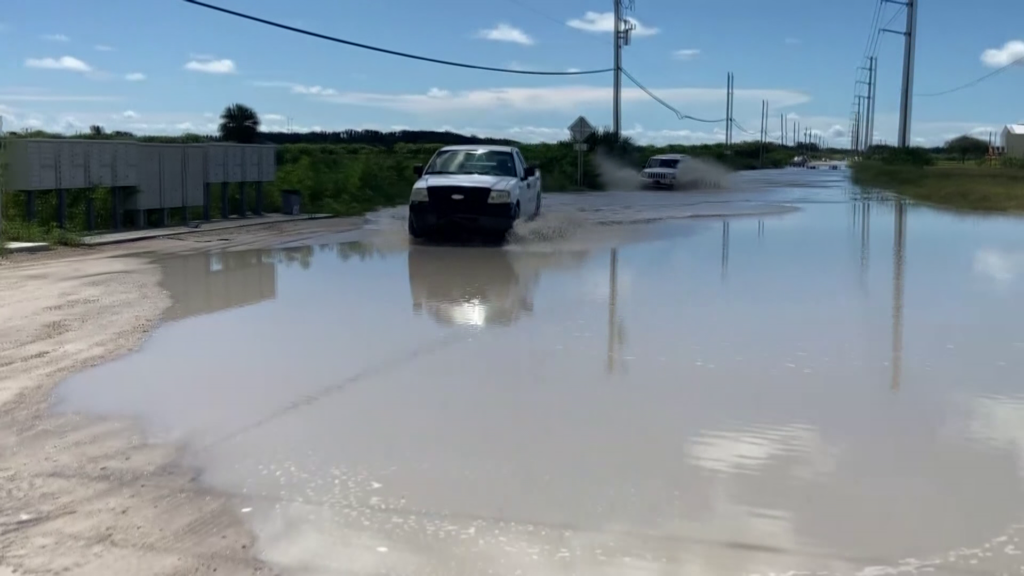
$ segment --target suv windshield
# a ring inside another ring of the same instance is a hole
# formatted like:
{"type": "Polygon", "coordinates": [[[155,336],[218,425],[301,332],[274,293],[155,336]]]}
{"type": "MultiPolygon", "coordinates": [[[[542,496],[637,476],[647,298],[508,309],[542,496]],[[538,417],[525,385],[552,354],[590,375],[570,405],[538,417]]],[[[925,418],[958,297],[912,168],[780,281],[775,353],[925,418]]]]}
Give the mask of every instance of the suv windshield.
{"type": "Polygon", "coordinates": [[[475,174],[516,177],[516,170],[512,152],[487,150],[441,150],[434,158],[427,167],[423,174],[475,174]]]}
{"type": "Polygon", "coordinates": [[[653,158],[648,161],[646,168],[669,168],[674,169],[678,167],[680,160],[678,159],[660,158],[653,158]]]}

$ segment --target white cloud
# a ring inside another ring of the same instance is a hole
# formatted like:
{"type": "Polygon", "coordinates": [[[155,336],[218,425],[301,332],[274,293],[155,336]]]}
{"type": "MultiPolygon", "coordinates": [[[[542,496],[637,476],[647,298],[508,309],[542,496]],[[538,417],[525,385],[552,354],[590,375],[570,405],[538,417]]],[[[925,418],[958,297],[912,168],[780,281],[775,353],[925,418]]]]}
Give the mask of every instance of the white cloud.
{"type": "MultiPolygon", "coordinates": [[[[601,106],[611,101],[611,88],[601,86],[559,86],[528,88],[523,87],[479,89],[454,92],[435,87],[422,94],[396,94],[361,92],[343,92],[324,87],[275,82],[263,82],[256,85],[287,88],[294,94],[308,95],[324,101],[345,104],[392,109],[418,113],[427,113],[478,110],[554,111],[573,112],[584,106],[601,106]]],[[[661,98],[674,105],[702,105],[724,103],[726,91],[716,88],[652,88],[661,98]]],[[[802,92],[780,89],[737,89],[734,94],[737,101],[766,99],[772,102],[775,109],[810,102],[810,97],[802,92]]],[[[623,102],[652,102],[648,95],[636,88],[625,88],[622,92],[623,102]]]]}
{"type": "Polygon", "coordinates": [[[980,59],[983,64],[988,67],[997,68],[1003,67],[1016,62],[1017,64],[1024,65],[1024,41],[1018,40],[1007,41],[1001,48],[993,48],[987,49],[981,54],[980,59]]]}
{"type": "Polygon", "coordinates": [[[1015,253],[994,249],[983,249],[976,252],[973,262],[973,270],[976,275],[986,277],[998,285],[1006,286],[1012,283],[1024,270],[1024,252],[1015,253]]]}
{"type": "Polygon", "coordinates": [[[578,72],[582,71],[578,68],[570,68],[566,69],[566,72],[578,72]]]}
{"type": "Polygon", "coordinates": [[[119,97],[105,96],[71,95],[51,94],[38,89],[16,90],[9,89],[4,91],[0,91],[0,101],[5,102],[93,102],[116,101],[121,99],[119,97]]]}
{"type": "Polygon", "coordinates": [[[800,39],[792,37],[789,37],[784,40],[785,44],[790,45],[798,45],[802,43],[800,39]]]}
{"type": "Polygon", "coordinates": [[[184,67],[187,70],[210,74],[233,74],[237,72],[236,64],[231,59],[195,59],[186,63],[184,67]]]}
{"type": "Polygon", "coordinates": [[[136,72],[134,73],[130,73],[125,75],[124,79],[128,81],[135,82],[143,81],[147,78],[145,74],[136,72]]]}
{"type": "Polygon", "coordinates": [[[25,66],[31,68],[58,70],[64,70],[78,72],[90,72],[94,70],[91,66],[79,59],[69,56],[63,56],[59,58],[30,58],[25,61],[25,66]]]}
{"type": "Polygon", "coordinates": [[[269,122],[282,121],[286,120],[285,116],[277,114],[261,114],[261,120],[265,122],[269,122]]]}
{"type": "MultiPolygon", "coordinates": [[[[614,14],[611,12],[605,12],[601,13],[597,12],[587,11],[582,18],[571,19],[566,24],[571,27],[588,32],[597,33],[612,33],[614,29],[614,14]]],[[[635,26],[631,34],[637,37],[651,36],[660,33],[659,29],[642,25],[638,20],[630,18],[626,19],[635,26]]]]}
{"type": "Polygon", "coordinates": [[[524,45],[532,45],[536,42],[522,30],[504,23],[499,23],[495,28],[489,29],[484,29],[477,32],[476,37],[488,40],[514,43],[524,45]]]}
{"type": "Polygon", "coordinates": [[[675,59],[680,60],[692,60],[701,54],[701,49],[681,49],[673,52],[672,54],[675,59]]]}
{"type": "Polygon", "coordinates": [[[121,117],[129,119],[135,119],[139,117],[139,115],[135,112],[131,110],[125,110],[121,115],[121,117]]]}
{"type": "Polygon", "coordinates": [[[110,46],[104,45],[95,45],[94,48],[95,50],[100,51],[107,52],[114,51],[114,48],[110,46]]]}
{"type": "Polygon", "coordinates": [[[70,38],[65,35],[61,34],[50,34],[40,37],[43,39],[48,41],[59,42],[69,42],[70,38]]]}

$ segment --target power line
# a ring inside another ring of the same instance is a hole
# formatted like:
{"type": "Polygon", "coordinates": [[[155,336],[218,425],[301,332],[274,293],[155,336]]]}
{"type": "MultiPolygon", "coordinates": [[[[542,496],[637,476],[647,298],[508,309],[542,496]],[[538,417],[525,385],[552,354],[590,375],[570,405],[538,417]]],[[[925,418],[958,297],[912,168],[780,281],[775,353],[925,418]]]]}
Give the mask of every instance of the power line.
{"type": "Polygon", "coordinates": [[[747,130],[734,119],[733,118],[732,123],[735,127],[740,129],[740,131],[750,135],[754,135],[754,133],[750,131],[747,130]]]}
{"type": "Polygon", "coordinates": [[[971,81],[953,88],[939,92],[919,94],[915,94],[915,97],[932,97],[945,95],[959,91],[976,85],[1007,70],[1015,65],[1024,64],[1024,55],[989,73],[982,76],[971,81]]]}
{"type": "Polygon", "coordinates": [[[703,119],[684,114],[677,109],[666,102],[651,91],[642,84],[625,69],[621,69],[622,74],[628,78],[629,80],[650,97],[677,115],[680,120],[692,120],[698,122],[707,123],[711,124],[725,122],[726,119],[711,120],[703,119]]]}
{"type": "Polygon", "coordinates": [[[552,71],[542,71],[520,70],[483,66],[438,59],[401,52],[351,41],[318,33],[235,11],[196,0],[183,0],[184,2],[232,16],[303,35],[362,49],[420,61],[467,69],[524,75],[545,76],[575,76],[599,74],[613,72],[612,68],[593,70],[556,72],[552,71]]]}

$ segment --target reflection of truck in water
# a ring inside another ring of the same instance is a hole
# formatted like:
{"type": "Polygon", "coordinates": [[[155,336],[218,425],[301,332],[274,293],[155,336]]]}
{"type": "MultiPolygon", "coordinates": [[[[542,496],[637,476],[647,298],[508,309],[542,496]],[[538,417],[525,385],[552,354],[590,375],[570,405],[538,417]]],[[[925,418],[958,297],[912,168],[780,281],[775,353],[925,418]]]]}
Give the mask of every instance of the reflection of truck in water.
{"type": "Polygon", "coordinates": [[[440,323],[474,326],[510,325],[533,311],[535,289],[541,274],[545,268],[578,266],[587,256],[587,252],[557,253],[535,253],[505,249],[431,246],[413,246],[408,255],[408,273],[414,313],[425,312],[440,323]]]}

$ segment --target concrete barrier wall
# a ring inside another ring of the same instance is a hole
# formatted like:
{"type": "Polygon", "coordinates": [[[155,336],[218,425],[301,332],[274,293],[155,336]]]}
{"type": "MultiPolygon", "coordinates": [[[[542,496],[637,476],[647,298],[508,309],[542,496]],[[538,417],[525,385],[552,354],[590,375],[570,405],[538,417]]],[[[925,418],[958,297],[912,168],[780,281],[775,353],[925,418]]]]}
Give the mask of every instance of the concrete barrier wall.
{"type": "Polygon", "coordinates": [[[273,181],[276,176],[276,147],[272,145],[249,145],[218,143],[196,144],[157,144],[121,141],[58,139],[9,139],[6,176],[8,189],[18,191],[68,190],[101,187],[138,188],[138,193],[126,197],[125,209],[147,209],[202,205],[205,185],[211,183],[249,183],[273,181]]]}

